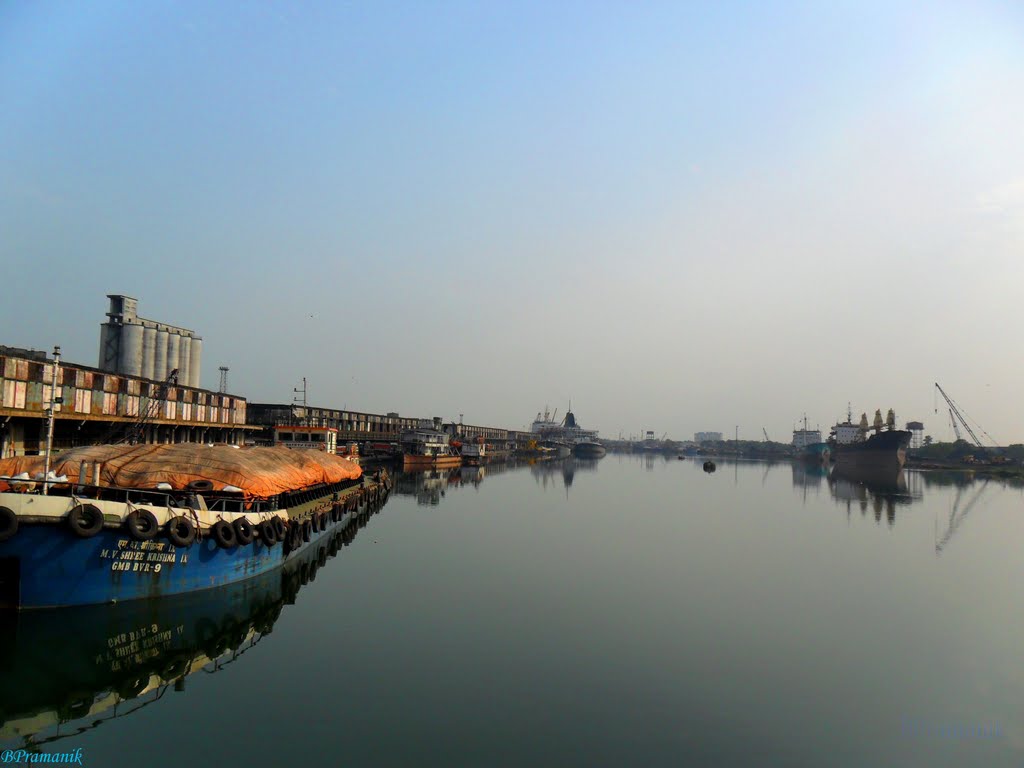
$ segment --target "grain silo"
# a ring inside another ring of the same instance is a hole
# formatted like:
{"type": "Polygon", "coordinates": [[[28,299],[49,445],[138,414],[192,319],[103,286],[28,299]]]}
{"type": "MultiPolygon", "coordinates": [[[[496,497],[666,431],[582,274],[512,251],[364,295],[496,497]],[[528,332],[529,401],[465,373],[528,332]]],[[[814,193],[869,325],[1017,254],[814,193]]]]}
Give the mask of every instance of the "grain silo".
{"type": "Polygon", "coordinates": [[[138,300],[124,295],[108,295],[110,302],[107,321],[101,325],[99,362],[98,368],[105,371],[160,380],[165,380],[172,370],[177,369],[179,384],[198,388],[202,345],[201,339],[188,329],[142,318],[137,315],[138,300]]]}

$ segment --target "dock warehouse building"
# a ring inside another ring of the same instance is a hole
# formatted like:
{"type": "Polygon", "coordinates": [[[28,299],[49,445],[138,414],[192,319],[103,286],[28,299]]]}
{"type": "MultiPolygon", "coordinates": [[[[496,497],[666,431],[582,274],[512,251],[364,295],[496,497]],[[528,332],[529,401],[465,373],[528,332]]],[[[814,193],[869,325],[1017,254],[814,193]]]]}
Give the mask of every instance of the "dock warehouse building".
{"type": "Polygon", "coordinates": [[[187,386],[168,385],[165,398],[155,399],[165,381],[111,372],[76,364],[60,363],[56,393],[52,391],[53,361],[43,352],[0,346],[0,457],[40,454],[46,450],[47,408],[53,392],[59,399],[54,406],[54,451],[62,451],[74,447],[116,440],[146,416],[140,443],[219,442],[241,445],[244,441],[247,407],[246,398],[187,386]]]}

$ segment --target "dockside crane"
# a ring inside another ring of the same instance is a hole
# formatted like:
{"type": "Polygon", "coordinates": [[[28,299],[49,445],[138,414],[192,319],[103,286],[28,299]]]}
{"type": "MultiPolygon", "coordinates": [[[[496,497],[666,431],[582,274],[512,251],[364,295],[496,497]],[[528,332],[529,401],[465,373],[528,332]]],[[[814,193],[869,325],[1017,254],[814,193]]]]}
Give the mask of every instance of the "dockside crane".
{"type": "Polygon", "coordinates": [[[764,433],[765,442],[771,442],[767,432],[766,433],[766,428],[762,427],[763,435],[764,433]]]}
{"type": "Polygon", "coordinates": [[[955,417],[951,408],[950,407],[949,414],[951,423],[957,442],[963,439],[957,422],[955,417]]]}
{"type": "MultiPolygon", "coordinates": [[[[946,393],[936,381],[935,387],[942,396],[949,407],[950,414],[953,421],[954,430],[958,440],[962,439],[956,424],[958,420],[978,448],[986,449],[986,447],[977,436],[956,404],[946,393]]],[[[998,443],[979,425],[979,429],[992,443],[992,447],[998,447],[998,443]]]]}

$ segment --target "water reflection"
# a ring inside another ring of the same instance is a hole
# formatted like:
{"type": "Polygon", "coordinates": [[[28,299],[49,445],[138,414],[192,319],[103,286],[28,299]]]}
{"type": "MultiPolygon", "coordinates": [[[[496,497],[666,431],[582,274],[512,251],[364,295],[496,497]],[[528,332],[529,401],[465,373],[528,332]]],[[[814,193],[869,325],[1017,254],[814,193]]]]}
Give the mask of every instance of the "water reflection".
{"type": "Polygon", "coordinates": [[[829,476],[830,489],[835,500],[845,507],[849,516],[856,505],[864,516],[871,510],[877,523],[884,514],[889,526],[894,525],[897,505],[908,505],[923,498],[919,473],[911,473],[912,481],[908,483],[908,473],[902,469],[861,468],[836,465],[829,476]]]}
{"type": "Polygon", "coordinates": [[[816,495],[821,491],[822,487],[828,484],[828,467],[824,465],[799,461],[793,461],[791,465],[793,486],[801,490],[804,503],[806,503],[808,491],[814,491],[816,495]]]}
{"type": "Polygon", "coordinates": [[[597,470],[600,458],[571,457],[565,459],[555,460],[537,463],[530,466],[531,473],[544,490],[557,487],[559,477],[567,495],[573,483],[577,472],[593,472],[597,470]]]}
{"type": "Polygon", "coordinates": [[[959,529],[962,524],[984,495],[989,485],[989,480],[985,479],[976,490],[971,493],[965,501],[965,492],[966,484],[958,484],[957,491],[951,507],[948,519],[940,536],[937,529],[936,537],[935,550],[936,555],[941,554],[944,548],[948,545],[959,529]]]}
{"type": "Polygon", "coordinates": [[[393,492],[400,495],[413,496],[419,505],[428,506],[437,506],[448,491],[466,486],[478,489],[485,478],[499,475],[523,465],[514,459],[474,466],[466,466],[451,468],[430,468],[418,470],[397,472],[393,492]]]}
{"type": "Polygon", "coordinates": [[[211,673],[234,663],[271,633],[285,606],[294,604],[302,587],[315,579],[319,569],[354,540],[357,534],[386,503],[384,499],[344,518],[318,545],[273,571],[231,586],[154,600],[137,600],[115,605],[77,607],[55,610],[0,613],[0,744],[29,750],[79,734],[158,702],[170,691],[183,691],[190,676],[201,671],[211,673]]]}

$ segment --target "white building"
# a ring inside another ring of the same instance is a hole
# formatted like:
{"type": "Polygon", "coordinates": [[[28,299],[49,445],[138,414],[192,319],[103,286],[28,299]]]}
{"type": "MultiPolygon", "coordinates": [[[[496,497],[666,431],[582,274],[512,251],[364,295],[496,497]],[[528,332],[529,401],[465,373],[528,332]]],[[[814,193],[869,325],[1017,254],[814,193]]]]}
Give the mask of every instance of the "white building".
{"type": "Polygon", "coordinates": [[[911,421],[906,424],[906,429],[911,432],[911,437],[910,448],[913,449],[922,447],[924,443],[924,426],[922,422],[911,421]]]}
{"type": "Polygon", "coordinates": [[[698,443],[705,442],[719,442],[723,440],[722,432],[696,432],[694,436],[694,441],[698,443]]]}

